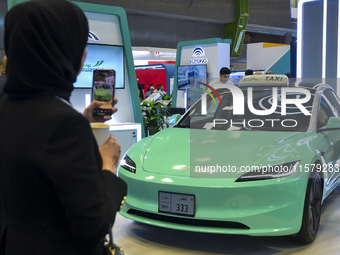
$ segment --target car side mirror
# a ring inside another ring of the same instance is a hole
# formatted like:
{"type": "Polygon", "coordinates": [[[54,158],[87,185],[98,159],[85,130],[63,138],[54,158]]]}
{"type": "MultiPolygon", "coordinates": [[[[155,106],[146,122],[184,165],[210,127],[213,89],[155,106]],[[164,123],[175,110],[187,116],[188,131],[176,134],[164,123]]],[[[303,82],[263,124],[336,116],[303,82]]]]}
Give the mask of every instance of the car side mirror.
{"type": "Polygon", "coordinates": [[[326,128],[326,129],[331,128],[340,128],[340,118],[332,117],[330,117],[327,123],[326,128]]]}
{"type": "Polygon", "coordinates": [[[340,130],[340,118],[332,117],[330,117],[327,123],[326,128],[321,128],[316,130],[317,133],[321,132],[337,130],[340,130]]]}
{"type": "Polygon", "coordinates": [[[177,123],[181,116],[180,114],[175,114],[173,115],[169,118],[168,123],[170,126],[173,126],[177,123]]]}

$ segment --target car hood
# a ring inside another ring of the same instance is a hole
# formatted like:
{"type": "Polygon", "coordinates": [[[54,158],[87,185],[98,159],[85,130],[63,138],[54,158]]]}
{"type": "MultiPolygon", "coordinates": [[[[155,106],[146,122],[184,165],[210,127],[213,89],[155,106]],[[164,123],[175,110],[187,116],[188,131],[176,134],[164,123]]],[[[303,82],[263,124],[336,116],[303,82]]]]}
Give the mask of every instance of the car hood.
{"type": "MultiPolygon", "coordinates": [[[[216,170],[220,166],[224,177],[235,177],[240,176],[239,169],[251,166],[257,166],[260,168],[268,165],[272,166],[284,163],[300,160],[305,155],[300,152],[300,148],[307,151],[312,151],[308,143],[317,137],[314,132],[272,132],[250,131],[232,131],[210,130],[198,130],[178,128],[170,128],[156,134],[150,143],[144,155],[143,169],[148,172],[159,173],[169,175],[191,176],[198,177],[200,172],[208,167],[214,166],[216,170]],[[222,171],[228,169],[230,171],[222,171]]],[[[211,173],[211,177],[215,177],[222,176],[211,173]]]]}

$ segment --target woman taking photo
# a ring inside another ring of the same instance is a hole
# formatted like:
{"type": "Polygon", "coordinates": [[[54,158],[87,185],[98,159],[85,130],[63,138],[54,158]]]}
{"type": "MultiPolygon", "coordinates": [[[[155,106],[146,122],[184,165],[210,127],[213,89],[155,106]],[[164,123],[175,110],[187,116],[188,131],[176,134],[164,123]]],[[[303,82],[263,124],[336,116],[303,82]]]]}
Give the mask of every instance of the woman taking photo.
{"type": "Polygon", "coordinates": [[[84,13],[73,3],[63,0],[33,0],[14,6],[7,14],[5,20],[5,49],[8,60],[6,72],[7,78],[4,88],[4,94],[0,99],[0,167],[0,196],[3,212],[3,222],[0,246],[0,254],[28,254],[41,255],[80,254],[103,255],[103,240],[113,222],[122,200],[126,193],[126,184],[116,176],[116,169],[120,155],[120,147],[112,135],[105,145],[99,148],[92,133],[89,122],[94,120],[92,116],[92,109],[99,106],[99,102],[93,102],[83,115],[74,110],[69,102],[73,86],[85,60],[87,51],[88,23],[84,13]]]}

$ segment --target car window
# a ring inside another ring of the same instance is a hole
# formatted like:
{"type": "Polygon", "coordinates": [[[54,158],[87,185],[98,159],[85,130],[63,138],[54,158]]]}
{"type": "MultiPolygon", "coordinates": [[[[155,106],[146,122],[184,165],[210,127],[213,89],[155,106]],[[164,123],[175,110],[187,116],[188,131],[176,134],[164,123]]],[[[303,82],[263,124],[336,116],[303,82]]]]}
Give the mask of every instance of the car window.
{"type": "Polygon", "coordinates": [[[340,117],[340,106],[337,98],[334,93],[330,90],[325,90],[323,94],[322,95],[319,108],[318,121],[317,128],[322,128],[326,126],[328,121],[330,117],[340,117]]]}
{"type": "Polygon", "coordinates": [[[337,96],[334,92],[335,91],[327,90],[326,89],[325,93],[329,98],[333,107],[334,107],[334,112],[336,117],[340,118],[340,104],[339,100],[337,96]]]}
{"type": "MultiPolygon", "coordinates": [[[[215,97],[207,96],[205,100],[199,99],[195,105],[189,109],[185,115],[175,127],[183,128],[211,130],[246,131],[307,131],[309,124],[310,116],[303,113],[293,103],[286,106],[286,115],[281,115],[281,90],[278,88],[277,103],[276,110],[266,115],[258,115],[248,107],[248,92],[247,88],[242,88],[242,92],[244,96],[244,100],[233,101],[233,96],[228,89],[221,89],[217,90],[219,97],[214,94],[215,97]],[[239,109],[243,106],[243,112],[234,114],[234,109],[239,109]],[[205,114],[202,112],[205,106],[206,108],[205,114]]],[[[272,88],[255,88],[250,96],[253,108],[259,111],[272,108],[273,98],[272,88]]],[[[286,99],[295,99],[306,96],[299,92],[287,92],[286,99]]],[[[311,112],[314,95],[312,92],[311,98],[308,102],[303,104],[307,111],[311,112]]]]}

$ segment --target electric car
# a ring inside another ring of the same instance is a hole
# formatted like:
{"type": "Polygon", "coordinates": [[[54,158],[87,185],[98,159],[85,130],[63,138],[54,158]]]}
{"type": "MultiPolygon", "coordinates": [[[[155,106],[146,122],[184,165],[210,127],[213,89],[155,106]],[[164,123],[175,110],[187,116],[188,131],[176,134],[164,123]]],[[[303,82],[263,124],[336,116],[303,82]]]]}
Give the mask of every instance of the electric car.
{"type": "Polygon", "coordinates": [[[326,84],[290,87],[287,76],[282,75],[256,75],[243,77],[237,86],[229,85],[216,87],[206,93],[207,87],[202,90],[202,96],[183,116],[175,115],[170,118],[169,123],[174,125],[136,143],[125,154],[118,167],[119,177],[128,183],[128,193],[120,214],[135,221],[162,227],[188,231],[247,235],[254,236],[282,236],[304,243],[310,243],[316,238],[320,222],[322,201],[339,185],[340,159],[340,103],[336,92],[326,84]]]}

